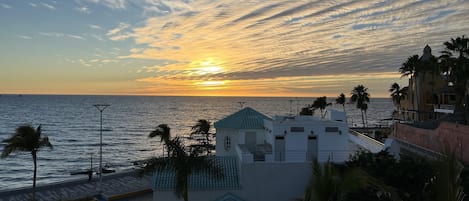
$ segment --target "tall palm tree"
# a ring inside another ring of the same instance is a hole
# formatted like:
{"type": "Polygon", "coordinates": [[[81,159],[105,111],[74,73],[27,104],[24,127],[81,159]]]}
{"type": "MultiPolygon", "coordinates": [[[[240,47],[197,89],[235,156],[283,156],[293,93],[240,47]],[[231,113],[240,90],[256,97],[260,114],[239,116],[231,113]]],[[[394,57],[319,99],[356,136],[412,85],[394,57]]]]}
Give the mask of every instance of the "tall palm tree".
{"type": "Polygon", "coordinates": [[[351,102],[356,103],[356,107],[361,110],[363,125],[364,126],[366,125],[364,115],[364,111],[366,111],[367,107],[366,103],[367,104],[370,101],[369,96],[370,98],[370,94],[367,92],[368,88],[367,88],[362,85],[359,85],[355,87],[354,88],[351,92],[351,102]],[[366,105],[366,109],[365,107],[364,105],[366,105]]]}
{"type": "Polygon", "coordinates": [[[313,102],[312,107],[315,109],[320,109],[322,119],[323,117],[324,119],[325,113],[323,111],[326,107],[331,105],[331,103],[327,103],[327,97],[325,96],[321,97],[319,97],[313,102]]]}
{"type": "Polygon", "coordinates": [[[197,134],[201,135],[205,137],[205,141],[202,144],[206,149],[208,155],[211,151],[210,150],[212,146],[211,147],[210,140],[210,135],[211,133],[209,132],[211,127],[211,122],[205,119],[199,119],[195,125],[191,127],[192,133],[191,131],[191,136],[193,135],[197,135],[197,134]]]}
{"type": "MultiPolygon", "coordinates": [[[[167,144],[171,137],[170,128],[167,124],[159,124],[156,129],[150,132],[149,136],[147,137],[152,138],[159,136],[160,138],[160,142],[165,142],[163,143],[167,144]]],[[[169,157],[169,150],[167,150],[168,155],[169,157]]],[[[164,149],[163,152],[164,154],[164,149]]]]}
{"type": "Polygon", "coordinates": [[[191,135],[198,134],[199,134],[203,135],[206,139],[207,143],[208,142],[211,140],[209,139],[210,135],[210,131],[209,133],[211,126],[211,122],[205,119],[199,119],[195,125],[191,127],[192,133],[191,131],[191,135]]]}
{"type": "Polygon", "coordinates": [[[41,137],[42,132],[40,124],[35,130],[31,125],[22,125],[17,128],[14,134],[9,138],[2,141],[6,144],[0,158],[6,158],[12,153],[18,151],[23,151],[30,152],[32,156],[34,165],[33,180],[33,189],[32,200],[35,200],[36,183],[37,167],[37,153],[41,148],[46,147],[52,149],[52,145],[49,141],[48,136],[41,137]]]}
{"type": "Polygon", "coordinates": [[[312,116],[314,114],[314,110],[315,110],[312,105],[309,104],[307,105],[301,109],[302,110],[298,113],[301,115],[307,115],[312,116]]]}
{"type": "Polygon", "coordinates": [[[170,153],[169,157],[165,158],[154,158],[147,161],[143,172],[166,171],[175,171],[175,193],[178,198],[182,197],[185,201],[189,200],[188,192],[189,188],[188,183],[190,175],[197,172],[205,172],[216,178],[220,178],[223,177],[223,169],[215,157],[211,156],[202,156],[198,155],[199,151],[192,149],[188,152],[184,144],[180,138],[176,136],[176,138],[169,140],[166,145],[170,153]]]}
{"type": "Polygon", "coordinates": [[[420,65],[419,56],[417,55],[412,55],[403,63],[399,69],[400,74],[401,72],[401,77],[412,76],[419,72],[420,70],[420,65]]]}
{"type": "Polygon", "coordinates": [[[397,107],[399,111],[400,109],[400,102],[403,95],[402,90],[399,84],[397,83],[393,83],[390,88],[389,91],[391,93],[390,96],[391,96],[394,103],[397,107]]]}
{"type": "Polygon", "coordinates": [[[335,101],[336,101],[336,104],[340,104],[343,106],[343,110],[345,113],[345,106],[346,98],[344,94],[342,92],[337,98],[335,101]]]}
{"type": "Polygon", "coordinates": [[[456,90],[457,96],[458,105],[461,105],[466,90],[465,87],[469,79],[469,39],[463,35],[462,37],[452,38],[451,37],[451,41],[444,42],[445,50],[441,51],[442,55],[440,57],[440,65],[442,68],[443,73],[447,75],[448,81],[453,82],[456,90]]]}
{"type": "Polygon", "coordinates": [[[361,105],[360,108],[362,112],[363,110],[365,122],[365,127],[369,126],[367,124],[367,114],[368,104],[365,103],[361,105]]]}

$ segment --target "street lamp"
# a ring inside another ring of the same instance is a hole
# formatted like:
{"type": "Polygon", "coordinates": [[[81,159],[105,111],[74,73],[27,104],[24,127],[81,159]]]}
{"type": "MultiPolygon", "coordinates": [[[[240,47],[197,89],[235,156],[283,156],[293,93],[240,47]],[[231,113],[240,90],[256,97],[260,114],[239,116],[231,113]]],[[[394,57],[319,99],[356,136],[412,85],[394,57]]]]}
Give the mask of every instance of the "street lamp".
{"type": "Polygon", "coordinates": [[[102,125],[103,119],[102,114],[105,109],[111,105],[108,104],[96,104],[92,106],[96,107],[99,110],[100,114],[100,149],[99,153],[100,157],[99,162],[99,189],[101,192],[102,174],[102,143],[102,130],[103,132],[102,125]]]}

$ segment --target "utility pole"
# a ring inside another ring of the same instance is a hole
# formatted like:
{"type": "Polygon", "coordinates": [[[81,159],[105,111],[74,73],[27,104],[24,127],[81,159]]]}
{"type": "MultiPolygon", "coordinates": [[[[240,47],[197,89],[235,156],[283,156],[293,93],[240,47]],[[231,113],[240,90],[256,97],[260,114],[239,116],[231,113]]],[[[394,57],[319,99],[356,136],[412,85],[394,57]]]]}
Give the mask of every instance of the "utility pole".
{"type": "Polygon", "coordinates": [[[93,105],[95,107],[99,110],[100,114],[100,149],[99,153],[100,157],[99,162],[99,190],[100,194],[102,190],[101,188],[102,180],[102,174],[103,170],[102,165],[102,133],[103,129],[102,128],[103,116],[103,112],[106,108],[110,106],[109,104],[97,104],[93,105]]]}

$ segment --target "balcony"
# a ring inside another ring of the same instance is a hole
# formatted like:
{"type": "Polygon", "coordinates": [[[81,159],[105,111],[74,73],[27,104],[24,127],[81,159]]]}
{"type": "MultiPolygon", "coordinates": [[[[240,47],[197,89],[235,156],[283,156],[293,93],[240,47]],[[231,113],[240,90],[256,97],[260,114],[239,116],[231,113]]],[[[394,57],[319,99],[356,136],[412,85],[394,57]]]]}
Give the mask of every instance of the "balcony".
{"type": "Polygon", "coordinates": [[[439,104],[434,104],[433,107],[434,108],[434,112],[445,113],[449,113],[453,114],[454,113],[455,105],[449,104],[443,104],[437,105],[439,104]]]}
{"type": "Polygon", "coordinates": [[[238,155],[239,160],[243,163],[264,162],[269,161],[273,161],[272,146],[271,144],[256,144],[254,148],[255,149],[249,149],[247,145],[243,144],[240,144],[236,146],[236,151],[238,155]]]}

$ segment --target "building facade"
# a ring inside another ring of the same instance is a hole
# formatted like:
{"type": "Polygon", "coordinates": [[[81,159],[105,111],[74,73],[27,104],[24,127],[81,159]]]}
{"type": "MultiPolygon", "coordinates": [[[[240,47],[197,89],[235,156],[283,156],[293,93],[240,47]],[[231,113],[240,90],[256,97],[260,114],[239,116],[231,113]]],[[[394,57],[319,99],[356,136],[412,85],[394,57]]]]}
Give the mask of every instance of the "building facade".
{"type": "Polygon", "coordinates": [[[438,68],[436,57],[432,55],[431,49],[428,45],[423,49],[423,54],[419,59],[418,65],[411,76],[408,81],[408,86],[402,88],[403,95],[400,101],[400,114],[400,118],[409,121],[425,121],[438,118],[440,116],[444,113],[452,113],[454,110],[454,106],[456,102],[456,96],[453,87],[449,85],[444,75],[441,74],[438,68]]]}
{"type": "MultiPolygon", "coordinates": [[[[230,175],[220,180],[214,180],[209,177],[195,173],[191,176],[189,186],[189,194],[190,200],[206,201],[237,200],[249,201],[264,200],[295,200],[303,197],[304,191],[312,174],[311,165],[312,159],[321,162],[331,161],[335,163],[343,163],[359,149],[366,149],[375,152],[381,151],[385,145],[364,135],[349,132],[346,122],[346,116],[344,112],[333,110],[328,110],[324,118],[309,116],[281,116],[269,117],[251,108],[246,107],[214,123],[216,130],[216,157],[221,160],[225,171],[230,175]]],[[[174,186],[174,173],[156,173],[154,184],[154,200],[177,200],[173,192],[174,186]]]]}

